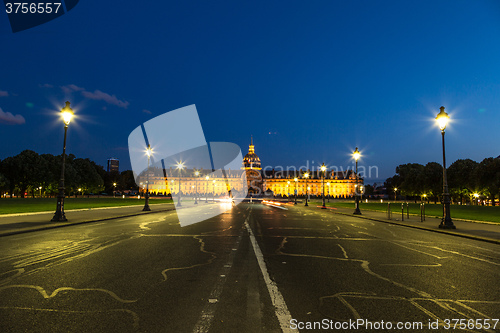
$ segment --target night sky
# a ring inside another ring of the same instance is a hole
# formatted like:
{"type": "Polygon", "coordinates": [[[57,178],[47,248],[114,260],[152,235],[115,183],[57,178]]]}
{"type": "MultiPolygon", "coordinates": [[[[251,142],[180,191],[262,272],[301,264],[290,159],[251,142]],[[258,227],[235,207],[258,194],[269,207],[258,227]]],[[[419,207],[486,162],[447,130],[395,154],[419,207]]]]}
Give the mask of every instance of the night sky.
{"type": "Polygon", "coordinates": [[[12,33],[5,11],[0,11],[0,127],[1,139],[0,160],[29,148],[39,153],[61,154],[64,129],[58,113],[66,100],[70,101],[76,115],[68,130],[67,153],[89,158],[104,166],[109,157],[120,158],[120,170],[129,169],[128,137],[132,130],[146,121],[169,111],[192,104],[196,105],[207,141],[223,141],[237,143],[246,155],[251,134],[263,166],[317,166],[324,162],[327,166],[352,167],[351,153],[357,146],[363,155],[358,165],[379,167],[378,179],[373,173],[368,181],[380,183],[394,174],[397,164],[442,162],[441,136],[434,120],[442,105],[453,120],[446,129],[447,164],[461,158],[477,160],[500,155],[500,1],[492,1],[212,1],[110,1],[82,0],[75,8],[51,22],[17,33],[12,33]]]}

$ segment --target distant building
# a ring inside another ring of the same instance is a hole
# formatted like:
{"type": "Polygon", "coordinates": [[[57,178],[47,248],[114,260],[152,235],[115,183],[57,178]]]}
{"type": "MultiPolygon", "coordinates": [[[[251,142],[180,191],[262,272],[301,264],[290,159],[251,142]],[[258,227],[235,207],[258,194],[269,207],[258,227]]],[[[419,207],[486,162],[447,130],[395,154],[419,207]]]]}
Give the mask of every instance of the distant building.
{"type": "Polygon", "coordinates": [[[119,160],[114,158],[111,158],[107,160],[107,172],[109,173],[115,171],[115,172],[119,172],[119,160]]]}

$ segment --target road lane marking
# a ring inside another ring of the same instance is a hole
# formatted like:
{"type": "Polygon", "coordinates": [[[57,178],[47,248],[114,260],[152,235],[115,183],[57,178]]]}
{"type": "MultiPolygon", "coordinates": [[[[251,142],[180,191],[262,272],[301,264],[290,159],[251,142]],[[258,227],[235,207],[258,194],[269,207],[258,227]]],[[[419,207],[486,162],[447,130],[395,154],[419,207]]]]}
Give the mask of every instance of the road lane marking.
{"type": "Polygon", "coordinates": [[[245,223],[245,227],[247,228],[254,251],[264,280],[271,298],[272,303],[275,309],[275,313],[280,325],[282,332],[294,332],[289,326],[292,318],[284,299],[282,295],[279,291],[277,286],[275,282],[271,280],[265,264],[263,255],[258,244],[251,228],[248,222],[248,217],[245,223]]]}

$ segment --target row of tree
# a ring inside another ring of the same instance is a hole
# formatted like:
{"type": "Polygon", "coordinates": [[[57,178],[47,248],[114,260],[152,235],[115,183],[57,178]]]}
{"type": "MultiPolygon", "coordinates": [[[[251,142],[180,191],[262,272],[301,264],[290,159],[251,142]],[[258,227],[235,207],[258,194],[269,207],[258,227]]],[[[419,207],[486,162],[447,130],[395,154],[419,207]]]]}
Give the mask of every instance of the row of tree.
{"type": "MultiPolygon", "coordinates": [[[[61,177],[62,163],[62,155],[40,154],[30,150],[26,150],[15,156],[6,158],[0,162],[0,192],[9,194],[12,198],[13,195],[24,197],[28,195],[40,195],[50,196],[58,194],[59,181],[61,177]]],[[[66,156],[65,169],[65,186],[67,195],[75,194],[104,193],[102,192],[113,193],[113,191],[137,190],[132,171],[128,170],[120,173],[116,172],[106,172],[103,167],[87,158],[77,158],[72,154],[66,156]]]]}
{"type": "MultiPolygon", "coordinates": [[[[485,159],[479,163],[470,159],[460,159],[456,161],[447,168],[448,189],[453,202],[472,202],[475,194],[485,197],[495,205],[495,200],[500,194],[500,156],[496,158],[491,157],[485,159]]],[[[424,165],[413,163],[400,165],[396,167],[396,175],[386,180],[385,186],[388,191],[393,191],[396,187],[400,193],[408,197],[421,197],[425,195],[436,202],[441,199],[443,191],[443,168],[441,164],[435,162],[431,162],[424,165]]]]}

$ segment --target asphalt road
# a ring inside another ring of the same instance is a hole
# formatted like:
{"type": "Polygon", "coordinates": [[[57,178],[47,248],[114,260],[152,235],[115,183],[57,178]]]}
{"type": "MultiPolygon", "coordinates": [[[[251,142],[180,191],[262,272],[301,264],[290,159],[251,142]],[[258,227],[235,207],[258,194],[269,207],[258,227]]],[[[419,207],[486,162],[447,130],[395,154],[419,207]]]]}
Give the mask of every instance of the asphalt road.
{"type": "MultiPolygon", "coordinates": [[[[340,215],[320,209],[291,206],[281,209],[258,204],[242,204],[218,216],[181,229],[175,211],[158,213],[2,237],[0,241],[0,332],[281,332],[327,320],[331,326],[363,319],[375,325],[383,321],[395,326],[398,322],[421,322],[425,331],[448,331],[442,325],[436,330],[428,330],[428,323],[437,319],[488,319],[491,326],[495,323],[492,319],[500,318],[500,246],[488,243],[340,215]]],[[[219,208],[219,204],[203,204],[196,208],[200,213],[219,208]]],[[[358,325],[358,331],[374,331],[358,325]]]]}

